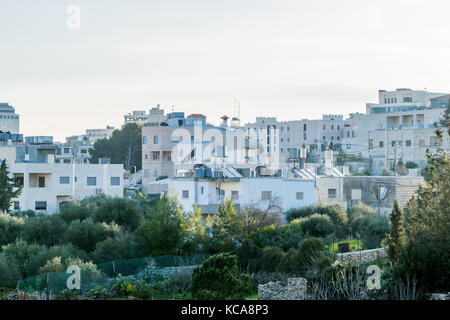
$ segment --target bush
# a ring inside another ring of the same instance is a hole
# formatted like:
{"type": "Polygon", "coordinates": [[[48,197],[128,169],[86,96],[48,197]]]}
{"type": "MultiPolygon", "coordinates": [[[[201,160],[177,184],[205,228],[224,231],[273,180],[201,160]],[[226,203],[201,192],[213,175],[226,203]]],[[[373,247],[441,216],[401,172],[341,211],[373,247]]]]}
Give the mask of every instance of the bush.
{"type": "Polygon", "coordinates": [[[192,284],[192,295],[194,299],[209,300],[220,299],[218,300],[231,299],[241,299],[251,293],[252,289],[250,277],[247,275],[238,275],[237,256],[226,253],[223,253],[218,255],[212,256],[205,260],[201,266],[196,268],[193,273],[192,284]]]}
{"type": "Polygon", "coordinates": [[[81,249],[87,252],[92,252],[95,248],[97,243],[102,241],[109,237],[113,237],[120,232],[120,228],[116,225],[109,225],[105,223],[95,223],[92,218],[88,218],[82,221],[78,220],[71,221],[69,225],[66,234],[65,239],[69,242],[81,249]]]}
{"type": "Polygon", "coordinates": [[[31,276],[38,274],[40,268],[45,265],[48,260],[48,250],[46,246],[35,244],[28,244],[22,240],[16,240],[16,242],[3,246],[3,253],[9,262],[9,264],[14,266],[19,272],[22,277],[26,277],[31,276]]]}
{"type": "Polygon", "coordinates": [[[48,246],[47,247],[63,243],[65,234],[67,230],[67,224],[59,215],[56,214],[52,215],[39,215],[33,218],[29,218],[25,220],[23,231],[23,239],[29,243],[36,243],[48,246]]]}
{"type": "Polygon", "coordinates": [[[260,257],[258,265],[259,269],[258,271],[273,272],[278,271],[280,263],[284,260],[285,253],[281,248],[277,247],[264,247],[266,248],[262,249],[262,253],[260,257]]]}
{"type": "Polygon", "coordinates": [[[375,210],[371,207],[367,205],[362,202],[359,202],[359,203],[352,207],[347,210],[348,220],[349,223],[351,224],[356,218],[366,216],[373,216],[376,214],[375,210]]]}
{"type": "Polygon", "coordinates": [[[379,248],[382,240],[386,237],[389,232],[389,218],[385,216],[362,216],[357,218],[351,223],[350,227],[352,235],[362,240],[366,249],[370,249],[379,248]]]}
{"type": "Polygon", "coordinates": [[[102,201],[93,215],[94,222],[105,222],[109,224],[114,223],[124,228],[124,230],[133,231],[137,229],[139,225],[140,221],[142,217],[140,209],[137,201],[135,200],[123,198],[108,198],[102,201]]]}
{"type": "Polygon", "coordinates": [[[21,276],[16,264],[11,262],[4,254],[0,253],[0,287],[7,286],[13,284],[13,283],[21,278],[21,276]]]}
{"type": "Polygon", "coordinates": [[[295,209],[291,209],[286,212],[287,220],[290,221],[300,218],[305,218],[317,213],[329,216],[333,224],[344,225],[347,221],[347,214],[344,208],[339,204],[329,204],[320,203],[301,208],[295,209]]]}
{"type": "Polygon", "coordinates": [[[303,240],[300,244],[298,249],[293,248],[288,251],[285,256],[279,267],[279,271],[284,272],[290,273],[298,275],[304,273],[314,262],[318,257],[322,257],[328,254],[325,250],[325,246],[321,240],[316,238],[308,238],[303,240]]]}
{"type": "Polygon", "coordinates": [[[249,237],[255,245],[261,248],[268,246],[277,246],[283,248],[283,250],[288,250],[293,247],[298,247],[299,242],[303,239],[303,234],[300,220],[294,220],[287,224],[277,227],[274,225],[266,227],[251,233],[249,237]]]}
{"type": "Polygon", "coordinates": [[[329,234],[333,233],[334,227],[332,222],[329,216],[321,214],[314,214],[308,217],[300,219],[301,226],[303,231],[311,236],[316,237],[320,237],[324,238],[329,234]]]}
{"type": "Polygon", "coordinates": [[[19,237],[22,232],[24,223],[24,218],[16,217],[12,215],[3,213],[0,212],[0,246],[9,244],[15,241],[19,237]]]}
{"type": "Polygon", "coordinates": [[[140,249],[134,234],[124,233],[125,234],[120,234],[114,238],[110,237],[102,241],[97,243],[95,249],[91,255],[93,257],[94,261],[98,263],[103,262],[122,259],[129,259],[134,258],[140,256],[140,249]]]}
{"type": "Polygon", "coordinates": [[[239,267],[240,270],[253,272],[257,270],[258,266],[258,260],[262,254],[262,249],[254,244],[253,240],[246,239],[243,243],[237,252],[239,267]]]}

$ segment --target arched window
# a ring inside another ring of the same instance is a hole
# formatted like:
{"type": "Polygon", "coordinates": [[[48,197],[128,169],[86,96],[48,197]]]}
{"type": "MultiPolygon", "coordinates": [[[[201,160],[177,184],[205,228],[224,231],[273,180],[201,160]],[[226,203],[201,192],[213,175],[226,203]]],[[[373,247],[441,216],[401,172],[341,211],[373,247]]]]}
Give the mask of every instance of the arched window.
{"type": "Polygon", "coordinates": [[[143,144],[147,144],[147,137],[145,136],[143,136],[142,141],[143,144]]]}
{"type": "Polygon", "coordinates": [[[154,136],[153,141],[154,144],[158,144],[158,140],[159,140],[158,136],[154,136]]]}

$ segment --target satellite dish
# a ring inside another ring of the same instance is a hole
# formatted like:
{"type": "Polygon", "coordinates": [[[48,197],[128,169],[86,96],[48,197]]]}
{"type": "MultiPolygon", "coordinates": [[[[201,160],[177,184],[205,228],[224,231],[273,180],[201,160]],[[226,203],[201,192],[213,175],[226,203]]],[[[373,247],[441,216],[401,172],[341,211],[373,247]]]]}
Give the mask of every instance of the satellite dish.
{"type": "Polygon", "coordinates": [[[409,173],[409,171],[407,167],[403,165],[399,166],[397,166],[396,169],[397,174],[399,174],[401,176],[407,176],[409,173]]]}

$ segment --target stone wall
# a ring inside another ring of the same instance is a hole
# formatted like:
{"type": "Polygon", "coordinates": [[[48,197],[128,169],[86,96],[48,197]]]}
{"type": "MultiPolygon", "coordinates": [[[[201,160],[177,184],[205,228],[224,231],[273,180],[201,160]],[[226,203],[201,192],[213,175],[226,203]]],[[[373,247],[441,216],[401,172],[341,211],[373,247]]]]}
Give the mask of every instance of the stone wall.
{"type": "Polygon", "coordinates": [[[258,286],[258,300],[307,300],[308,298],[306,291],[307,289],[307,280],[303,278],[289,278],[286,285],[284,285],[280,282],[270,282],[266,284],[258,286]]]}
{"type": "Polygon", "coordinates": [[[384,248],[380,248],[378,249],[366,250],[362,251],[358,251],[338,254],[338,260],[343,263],[348,264],[359,264],[374,260],[378,258],[379,257],[384,257],[386,256],[386,252],[384,248]]]}

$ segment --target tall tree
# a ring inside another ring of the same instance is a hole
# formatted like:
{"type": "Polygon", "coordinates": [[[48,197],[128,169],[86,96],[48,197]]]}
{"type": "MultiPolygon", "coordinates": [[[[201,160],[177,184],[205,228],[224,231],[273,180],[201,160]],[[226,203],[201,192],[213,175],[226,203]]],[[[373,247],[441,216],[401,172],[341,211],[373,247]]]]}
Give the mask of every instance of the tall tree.
{"type": "MultiPolygon", "coordinates": [[[[450,156],[438,146],[436,154],[431,154],[427,149],[428,164],[426,168],[427,176],[425,185],[419,188],[415,195],[409,202],[407,208],[407,215],[405,216],[407,241],[405,247],[400,256],[399,262],[403,269],[403,273],[408,273],[414,275],[423,289],[427,292],[448,292],[450,288],[450,231],[450,156]]],[[[442,131],[436,130],[437,139],[442,140],[442,131]]]]}
{"type": "Polygon", "coordinates": [[[159,255],[178,254],[183,243],[183,212],[176,199],[165,196],[158,201],[155,207],[149,207],[146,217],[144,217],[138,230],[138,235],[140,243],[147,254],[156,256],[159,255]]]}
{"type": "Polygon", "coordinates": [[[402,211],[399,205],[397,199],[394,203],[393,209],[390,218],[390,233],[388,239],[388,251],[387,249],[389,259],[393,262],[398,262],[400,252],[405,243],[405,237],[402,211]]]}
{"type": "Polygon", "coordinates": [[[6,160],[2,160],[0,167],[0,210],[3,212],[9,212],[11,205],[12,199],[16,198],[20,195],[23,187],[18,185],[14,178],[9,178],[9,172],[7,167],[6,160]]]}
{"type": "Polygon", "coordinates": [[[128,170],[134,171],[134,169],[141,170],[142,164],[142,143],[141,139],[142,135],[141,129],[141,125],[133,123],[130,123],[125,125],[120,129],[115,130],[110,139],[100,139],[94,144],[94,148],[90,150],[92,163],[97,163],[99,158],[110,158],[112,164],[124,164],[125,169],[128,170]]]}
{"type": "Polygon", "coordinates": [[[240,220],[234,207],[233,203],[230,199],[226,199],[225,203],[219,205],[218,209],[219,215],[213,220],[213,242],[214,246],[213,250],[217,252],[231,252],[235,251],[238,245],[243,241],[244,235],[244,229],[242,221],[240,220]]]}

